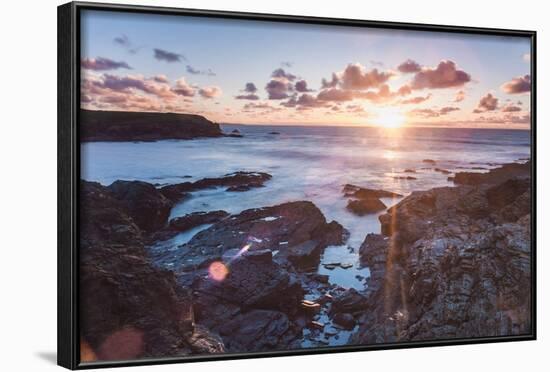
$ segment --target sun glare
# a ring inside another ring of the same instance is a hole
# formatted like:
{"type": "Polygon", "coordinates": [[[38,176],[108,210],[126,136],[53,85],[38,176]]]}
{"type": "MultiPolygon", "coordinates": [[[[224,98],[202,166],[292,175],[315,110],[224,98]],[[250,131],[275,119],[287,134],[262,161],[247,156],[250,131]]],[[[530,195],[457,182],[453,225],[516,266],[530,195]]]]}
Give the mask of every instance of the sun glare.
{"type": "Polygon", "coordinates": [[[394,108],[381,108],[377,113],[374,119],[374,123],[378,126],[385,128],[397,128],[401,127],[405,124],[406,118],[402,111],[398,109],[394,108]]]}

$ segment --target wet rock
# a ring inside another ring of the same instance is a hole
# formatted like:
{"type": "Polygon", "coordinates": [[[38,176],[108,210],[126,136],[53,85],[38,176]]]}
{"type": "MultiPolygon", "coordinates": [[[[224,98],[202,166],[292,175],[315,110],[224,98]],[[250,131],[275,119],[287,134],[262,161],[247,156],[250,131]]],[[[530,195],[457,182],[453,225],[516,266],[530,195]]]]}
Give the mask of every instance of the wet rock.
{"type": "Polygon", "coordinates": [[[346,313],[336,313],[332,319],[334,323],[338,325],[347,330],[350,330],[354,328],[356,323],[354,318],[352,314],[346,313]]]}
{"type": "Polygon", "coordinates": [[[230,173],[218,178],[206,178],[193,182],[187,182],[165,186],[159,189],[161,193],[172,201],[178,201],[188,193],[198,190],[219,187],[227,187],[227,191],[246,191],[252,188],[263,187],[265,182],[273,178],[270,174],[262,172],[253,172],[237,171],[239,172],[230,173]]]}
{"type": "Polygon", "coordinates": [[[445,175],[452,174],[452,172],[448,170],[441,168],[434,168],[434,171],[441,173],[445,175]]]}
{"type": "Polygon", "coordinates": [[[161,228],[165,225],[171,210],[173,203],[165,197],[151,184],[140,181],[124,181],[118,180],[107,187],[114,198],[118,200],[127,211],[129,215],[140,228],[148,232],[150,232],[161,228]]]}
{"type": "Polygon", "coordinates": [[[363,199],[354,200],[352,199],[348,200],[347,209],[353,213],[359,216],[364,216],[362,215],[370,214],[382,211],[386,209],[386,205],[381,201],[377,198],[365,198],[363,199]]]}
{"type": "Polygon", "coordinates": [[[428,164],[435,165],[436,163],[436,161],[432,159],[423,159],[422,162],[428,164]]]}
{"type": "Polygon", "coordinates": [[[191,270],[209,261],[218,259],[227,251],[231,249],[239,250],[245,247],[250,251],[268,249],[275,253],[275,257],[278,262],[294,264],[298,267],[302,267],[302,262],[318,264],[320,259],[320,255],[329,242],[333,242],[335,238],[335,230],[339,230],[343,236],[345,230],[327,222],[320,210],[311,202],[301,201],[281,204],[276,206],[246,210],[237,215],[229,217],[198,233],[177,252],[169,252],[167,258],[185,270],[191,270]]]}
{"type": "Polygon", "coordinates": [[[331,310],[332,315],[341,312],[342,313],[352,313],[357,311],[361,311],[365,309],[367,304],[367,300],[366,297],[353,288],[347,290],[341,294],[335,297],[332,303],[331,310]]]}
{"type": "Polygon", "coordinates": [[[238,129],[235,129],[225,136],[229,137],[242,138],[243,136],[238,129]]]}
{"type": "Polygon", "coordinates": [[[393,179],[400,180],[417,180],[417,178],[412,176],[394,176],[393,179]]]}
{"type": "Polygon", "coordinates": [[[453,180],[455,184],[464,185],[469,185],[492,184],[501,183],[512,178],[530,178],[531,168],[531,162],[529,161],[521,165],[517,163],[506,164],[498,168],[493,169],[486,173],[472,172],[457,172],[453,180]]]}
{"type": "Polygon", "coordinates": [[[147,185],[135,184],[118,184],[114,187],[104,187],[99,184],[82,181],[80,190],[81,214],[79,277],[80,312],[80,336],[101,360],[133,359],[147,357],[158,357],[191,354],[205,350],[224,352],[223,345],[215,341],[215,335],[196,327],[194,320],[193,297],[189,288],[178,285],[174,273],[154,267],[143,244],[143,232],[130,215],[142,216],[148,212],[142,208],[138,214],[133,206],[128,205],[129,201],[143,193],[152,199],[139,208],[152,207],[151,215],[160,206],[154,201],[162,200],[147,185]]]}
{"type": "Polygon", "coordinates": [[[412,169],[406,169],[402,172],[407,173],[416,173],[416,170],[412,169]]]}
{"type": "Polygon", "coordinates": [[[351,197],[359,199],[382,198],[398,198],[403,196],[400,194],[383,190],[365,188],[357,186],[350,184],[346,184],[343,188],[343,192],[346,197],[351,197]]]}
{"type": "Polygon", "coordinates": [[[269,134],[274,135],[280,135],[280,132],[274,131],[270,132],[269,133],[269,134]]]}
{"type": "Polygon", "coordinates": [[[182,232],[204,224],[209,224],[217,222],[229,216],[230,214],[222,210],[216,210],[218,211],[202,212],[194,212],[181,217],[177,217],[169,221],[168,228],[173,231],[182,232]]]}
{"type": "Polygon", "coordinates": [[[241,314],[222,326],[220,329],[220,334],[229,352],[242,352],[269,351],[281,349],[288,349],[294,340],[298,338],[300,334],[292,325],[287,316],[282,312],[266,310],[251,310],[251,311],[241,314]]]}
{"type": "Polygon", "coordinates": [[[359,330],[350,341],[357,344],[440,339],[462,337],[481,337],[526,334],[531,331],[531,282],[530,259],[531,250],[530,181],[525,175],[524,168],[504,165],[498,173],[483,176],[483,182],[473,186],[443,187],[421,192],[414,192],[380,217],[383,235],[368,235],[360,250],[361,259],[372,271],[367,283],[367,304],[362,312],[358,313],[359,330]]]}

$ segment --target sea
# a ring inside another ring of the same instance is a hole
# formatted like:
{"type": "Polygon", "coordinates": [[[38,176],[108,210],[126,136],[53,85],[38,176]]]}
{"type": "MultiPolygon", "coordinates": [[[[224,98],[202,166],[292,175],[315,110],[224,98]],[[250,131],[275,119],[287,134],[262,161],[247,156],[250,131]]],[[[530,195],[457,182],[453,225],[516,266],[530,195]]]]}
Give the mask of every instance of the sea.
{"type": "MultiPolygon", "coordinates": [[[[324,252],[318,272],[329,276],[329,282],[345,288],[364,289],[369,273],[368,268],[360,265],[358,251],[367,234],[380,232],[379,213],[362,216],[355,215],[346,209],[348,199],[342,193],[343,185],[348,184],[396,192],[405,196],[414,191],[453,185],[447,178],[458,171],[485,172],[504,163],[523,162],[530,158],[530,130],[433,128],[410,128],[388,129],[365,127],[318,126],[222,125],[223,132],[228,133],[236,129],[242,134],[243,138],[227,137],[186,140],[166,140],[154,142],[90,142],[81,144],[81,178],[107,185],[117,180],[140,180],[159,185],[163,185],[198,180],[205,177],[218,177],[236,171],[260,171],[269,173],[274,177],[262,187],[245,192],[226,192],[224,187],[194,192],[191,198],[176,205],[171,212],[171,218],[198,211],[223,210],[235,214],[247,209],[275,205],[289,201],[310,200],[322,211],[328,221],[336,220],[350,232],[350,238],[344,246],[330,246],[324,252]],[[334,268],[331,263],[351,264],[334,268]],[[434,164],[424,160],[434,160],[434,164]]],[[[160,249],[173,249],[188,241],[198,232],[211,225],[203,225],[161,243],[160,249]]],[[[389,207],[402,199],[380,199],[389,207]]]]}

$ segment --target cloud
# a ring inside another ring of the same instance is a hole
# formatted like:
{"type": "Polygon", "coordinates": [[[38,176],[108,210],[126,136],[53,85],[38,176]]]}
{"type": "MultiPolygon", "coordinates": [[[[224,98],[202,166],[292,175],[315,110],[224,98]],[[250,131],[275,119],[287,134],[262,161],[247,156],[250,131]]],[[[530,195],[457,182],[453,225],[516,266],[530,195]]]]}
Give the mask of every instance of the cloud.
{"type": "Polygon", "coordinates": [[[320,91],[317,97],[319,100],[326,101],[341,102],[354,100],[355,96],[353,91],[346,90],[335,88],[330,88],[320,91]]]}
{"type": "Polygon", "coordinates": [[[510,104],[505,106],[500,110],[503,112],[518,112],[522,111],[522,108],[518,106],[512,105],[514,104],[510,104]]]}
{"type": "Polygon", "coordinates": [[[257,88],[254,83],[250,82],[249,82],[245,84],[245,87],[244,92],[251,93],[256,93],[258,89],[257,88]]]}
{"type": "Polygon", "coordinates": [[[517,77],[505,83],[501,86],[501,90],[509,94],[515,94],[530,93],[531,89],[531,76],[527,74],[523,76],[517,77]]]}
{"type": "Polygon", "coordinates": [[[445,115],[452,112],[461,110],[457,107],[448,106],[446,107],[442,107],[439,111],[440,115],[445,115]]]}
{"type": "Polygon", "coordinates": [[[339,78],[341,87],[345,89],[366,90],[364,89],[375,88],[388,81],[394,74],[390,72],[379,72],[377,68],[367,71],[361,64],[355,63],[357,64],[348,64],[339,78]]]}
{"type": "Polygon", "coordinates": [[[123,48],[129,53],[132,54],[136,54],[140,47],[134,47],[133,44],[130,40],[127,35],[123,34],[119,36],[118,36],[113,39],[113,42],[123,48]]]}
{"type": "Polygon", "coordinates": [[[254,94],[242,94],[244,95],[239,95],[235,96],[235,99],[244,100],[259,100],[260,98],[258,95],[254,94]]]}
{"type": "Polygon", "coordinates": [[[398,90],[397,94],[400,96],[404,96],[408,95],[412,93],[412,90],[409,85],[402,85],[398,90]]]}
{"type": "Polygon", "coordinates": [[[379,67],[384,67],[384,62],[375,60],[370,60],[369,63],[374,66],[379,67]]]}
{"type": "Polygon", "coordinates": [[[210,69],[204,70],[202,70],[196,69],[190,65],[186,65],[186,71],[191,74],[196,75],[215,76],[217,75],[210,69]]]}
{"type": "Polygon", "coordinates": [[[131,46],[131,43],[127,35],[123,34],[119,36],[114,38],[113,41],[117,44],[127,48],[131,46]]]}
{"type": "Polygon", "coordinates": [[[466,96],[464,91],[462,90],[461,90],[457,92],[454,99],[454,102],[460,102],[464,100],[466,96]]]}
{"type": "Polygon", "coordinates": [[[170,63],[177,62],[181,62],[182,60],[186,60],[186,59],[183,55],[156,48],[154,50],[154,58],[160,61],[164,61],[170,63]]]}
{"type": "Polygon", "coordinates": [[[300,80],[295,83],[294,87],[297,92],[310,92],[314,91],[312,89],[308,89],[307,82],[304,80],[300,80]]]}
{"type": "Polygon", "coordinates": [[[448,107],[443,107],[439,109],[436,108],[416,109],[409,111],[409,114],[414,116],[426,118],[432,118],[437,117],[444,116],[452,112],[461,110],[457,107],[447,106],[448,107]]]}
{"type": "Polygon", "coordinates": [[[187,97],[191,97],[195,95],[195,88],[187,83],[184,77],[181,77],[181,78],[177,80],[174,88],[172,89],[174,93],[175,93],[181,96],[187,97]]]}
{"type": "Polygon", "coordinates": [[[471,81],[471,77],[469,74],[462,70],[457,69],[455,62],[448,60],[442,60],[436,68],[425,67],[420,71],[416,73],[411,84],[411,89],[441,89],[462,86],[471,81]]]}
{"type": "Polygon", "coordinates": [[[530,62],[531,60],[531,54],[529,53],[525,53],[522,57],[522,59],[526,62],[530,62]]]}
{"type": "Polygon", "coordinates": [[[271,77],[277,79],[285,79],[289,81],[294,81],[297,77],[294,75],[285,71],[283,68],[279,68],[275,70],[272,73],[271,77]]]}
{"type": "Polygon", "coordinates": [[[245,88],[242,90],[247,94],[238,95],[234,98],[244,100],[259,100],[259,96],[255,94],[258,90],[254,83],[250,82],[249,82],[245,84],[245,88]]]}
{"type": "Polygon", "coordinates": [[[220,88],[216,86],[207,86],[209,87],[204,87],[199,89],[199,93],[203,98],[210,99],[221,96],[222,92],[221,88],[220,88]]]}
{"type": "Polygon", "coordinates": [[[498,98],[494,97],[491,93],[487,93],[486,95],[481,98],[476,109],[474,109],[473,113],[479,113],[496,110],[498,107],[498,98]]]}
{"type": "Polygon", "coordinates": [[[168,83],[168,78],[164,75],[160,74],[153,77],[153,80],[159,83],[168,83]]]}
{"type": "Polygon", "coordinates": [[[418,104],[426,101],[431,98],[431,96],[433,95],[429,94],[425,96],[421,96],[413,97],[412,98],[400,101],[401,104],[418,104]]]}
{"type": "Polygon", "coordinates": [[[407,59],[407,60],[399,65],[397,69],[401,72],[404,73],[416,73],[420,71],[421,71],[421,66],[416,62],[410,59],[407,59]]]}
{"type": "Polygon", "coordinates": [[[293,65],[293,63],[289,61],[284,61],[280,63],[283,68],[291,68],[293,65]]]}
{"type": "Polygon", "coordinates": [[[324,89],[335,88],[338,84],[340,81],[340,80],[335,72],[334,74],[333,72],[331,80],[329,81],[323,78],[321,83],[321,87],[324,89]]]}
{"type": "Polygon", "coordinates": [[[97,71],[103,71],[119,69],[121,68],[126,69],[132,69],[127,63],[122,61],[118,62],[107,58],[101,57],[96,58],[88,58],[82,59],[81,64],[81,68],[85,69],[97,71]]]}
{"type": "Polygon", "coordinates": [[[286,81],[275,79],[271,79],[267,84],[265,88],[268,94],[268,98],[271,100],[278,100],[285,99],[289,97],[289,93],[292,89],[292,85],[286,81]]]}

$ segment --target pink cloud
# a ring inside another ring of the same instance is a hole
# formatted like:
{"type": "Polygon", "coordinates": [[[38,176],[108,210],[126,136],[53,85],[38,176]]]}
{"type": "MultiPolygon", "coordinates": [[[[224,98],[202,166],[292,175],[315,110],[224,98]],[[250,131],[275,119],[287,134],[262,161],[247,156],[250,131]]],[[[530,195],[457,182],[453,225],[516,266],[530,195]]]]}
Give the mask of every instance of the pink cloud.
{"type": "Polygon", "coordinates": [[[415,74],[411,86],[414,89],[441,89],[455,87],[459,87],[471,81],[471,77],[469,74],[462,70],[457,69],[455,62],[449,60],[445,60],[440,62],[436,68],[425,67],[420,71],[415,74]]]}
{"type": "Polygon", "coordinates": [[[504,83],[501,87],[502,91],[509,94],[515,94],[530,93],[531,89],[531,79],[530,75],[526,75],[517,77],[508,82],[504,83]]]}

